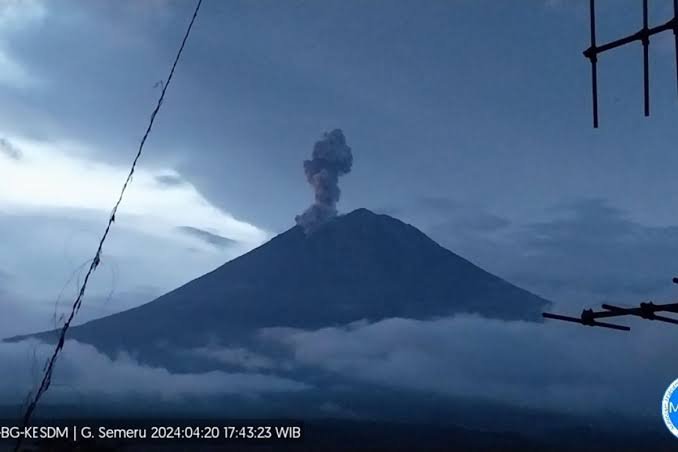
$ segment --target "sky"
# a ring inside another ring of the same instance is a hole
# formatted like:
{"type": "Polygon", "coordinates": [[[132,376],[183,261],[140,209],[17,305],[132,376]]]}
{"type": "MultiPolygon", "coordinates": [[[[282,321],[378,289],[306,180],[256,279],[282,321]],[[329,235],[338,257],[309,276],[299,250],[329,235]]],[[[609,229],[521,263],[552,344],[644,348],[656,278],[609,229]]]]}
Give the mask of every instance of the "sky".
{"type": "MultiPolygon", "coordinates": [[[[672,34],[656,38],[651,45],[652,117],[642,117],[642,69],[639,45],[601,56],[599,68],[601,128],[591,127],[590,68],[581,52],[588,46],[588,1],[544,0],[519,2],[473,1],[396,1],[206,0],[111,235],[78,321],[87,320],[141,304],[214,268],[288,229],[313,200],[301,166],[321,133],[341,127],[354,154],[353,171],[341,179],[340,212],[362,207],[394,215],[416,226],[447,247],[493,273],[556,302],[559,309],[575,313],[584,306],[610,300],[630,303],[672,297],[678,213],[672,206],[678,155],[675,151],[678,112],[672,34]]],[[[0,337],[54,326],[71,301],[113,205],[194,6],[192,1],[82,1],[0,0],[0,231],[3,237],[0,266],[0,337]]],[[[641,17],[638,1],[598,1],[599,40],[605,41],[636,30],[641,17]]],[[[652,1],[651,22],[660,23],[672,16],[671,1],[652,1]]]]}
{"type": "MultiPolygon", "coordinates": [[[[490,0],[365,1],[351,0],[206,0],[108,240],[77,323],[140,305],[244,253],[289,228],[314,199],[302,167],[322,133],[341,128],[353,153],[353,170],[341,178],[340,213],[363,207],[403,219],[479,266],[555,302],[554,310],[572,314],[605,301],[632,305],[649,299],[666,303],[677,293],[670,279],[678,274],[678,211],[674,206],[678,104],[672,34],[651,41],[652,117],[642,116],[642,56],[639,44],[603,55],[599,65],[601,127],[592,129],[589,63],[581,53],[589,44],[587,0],[529,0],[509,3],[490,0]]],[[[95,1],[0,0],[0,338],[50,328],[63,321],[102,233],[194,7],[189,0],[95,1]]],[[[288,375],[289,365],[371,384],[447,397],[474,395],[541,408],[590,413],[606,409],[627,393],[630,412],[655,418],[662,391],[676,374],[670,356],[677,331],[638,320],[628,337],[587,329],[574,336],[571,325],[508,322],[464,315],[435,319],[385,319],[304,331],[284,327],[257,331],[260,342],[283,347],[288,353],[285,364],[256,350],[217,344],[184,351],[236,369],[181,375],[141,363],[129,355],[105,356],[89,345],[67,342],[51,401],[69,400],[74,391],[118,401],[141,393],[160,399],[234,394],[305,393],[316,384],[288,375]]],[[[37,379],[35,360],[45,360],[52,348],[29,340],[16,344],[1,344],[0,404],[13,401],[37,379]]],[[[598,31],[601,42],[638,30],[641,14],[639,0],[598,0],[598,31]]],[[[651,23],[661,23],[672,16],[671,0],[651,1],[651,23]]],[[[326,407],[334,413],[351,410],[328,399],[326,407]]]]}

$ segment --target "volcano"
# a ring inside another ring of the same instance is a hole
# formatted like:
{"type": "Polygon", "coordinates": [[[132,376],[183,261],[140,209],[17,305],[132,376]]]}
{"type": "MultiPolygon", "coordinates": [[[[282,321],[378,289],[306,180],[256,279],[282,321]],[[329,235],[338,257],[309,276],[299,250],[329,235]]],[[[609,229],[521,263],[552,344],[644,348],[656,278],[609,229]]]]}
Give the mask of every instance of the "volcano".
{"type": "MultiPolygon", "coordinates": [[[[228,342],[261,328],[280,326],[309,329],[345,324],[364,319],[371,321],[394,317],[425,319],[459,313],[473,313],[490,318],[537,321],[548,301],[487,272],[439,245],[416,228],[392,217],[359,209],[328,221],[308,235],[300,226],[295,226],[261,246],[184,285],[144,305],[74,327],[69,332],[68,338],[91,344],[104,351],[140,349],[160,344],[172,347],[192,347],[211,341],[228,342]]],[[[51,342],[57,337],[53,331],[30,336],[51,342]]]]}

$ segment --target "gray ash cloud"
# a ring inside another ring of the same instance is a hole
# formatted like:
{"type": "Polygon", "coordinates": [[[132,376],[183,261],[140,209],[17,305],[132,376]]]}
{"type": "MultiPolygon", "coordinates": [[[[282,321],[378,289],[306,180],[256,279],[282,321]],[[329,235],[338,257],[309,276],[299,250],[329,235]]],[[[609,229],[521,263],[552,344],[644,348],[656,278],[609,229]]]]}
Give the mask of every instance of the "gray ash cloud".
{"type": "Polygon", "coordinates": [[[347,144],[343,133],[339,128],[324,134],[322,139],[315,143],[311,160],[304,160],[304,168],[307,180],[314,190],[314,203],[304,212],[295,218],[296,223],[302,227],[307,233],[312,232],[318,226],[337,215],[336,205],[340,198],[341,192],[338,185],[339,177],[351,172],[353,161],[351,148],[347,144]]]}

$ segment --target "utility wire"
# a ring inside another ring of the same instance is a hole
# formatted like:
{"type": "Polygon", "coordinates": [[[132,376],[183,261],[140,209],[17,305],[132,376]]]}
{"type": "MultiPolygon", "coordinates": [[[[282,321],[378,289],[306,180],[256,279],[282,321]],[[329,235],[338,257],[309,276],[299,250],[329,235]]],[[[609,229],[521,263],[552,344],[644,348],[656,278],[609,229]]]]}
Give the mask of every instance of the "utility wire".
{"type": "MultiPolygon", "coordinates": [[[[23,418],[23,427],[27,427],[30,423],[32,415],[40,399],[50,387],[54,366],[60,353],[64,346],[66,334],[76,314],[80,309],[89,279],[100,263],[103,245],[115,220],[115,216],[128,186],[131,182],[137,163],[141,156],[146,141],[150,133],[156,117],[160,109],[187,41],[202,3],[202,0],[198,0],[193,14],[173,63],[165,84],[163,86],[161,94],[153,111],[148,125],[139,145],[137,152],[128,175],[123,185],[119,196],[109,217],[107,225],[98,245],[97,250],[86,274],[77,296],[72,306],[70,314],[61,330],[58,342],[50,358],[46,364],[42,380],[35,394],[26,409],[23,418]]],[[[21,444],[21,435],[16,444],[14,451],[19,452],[21,444]]]]}

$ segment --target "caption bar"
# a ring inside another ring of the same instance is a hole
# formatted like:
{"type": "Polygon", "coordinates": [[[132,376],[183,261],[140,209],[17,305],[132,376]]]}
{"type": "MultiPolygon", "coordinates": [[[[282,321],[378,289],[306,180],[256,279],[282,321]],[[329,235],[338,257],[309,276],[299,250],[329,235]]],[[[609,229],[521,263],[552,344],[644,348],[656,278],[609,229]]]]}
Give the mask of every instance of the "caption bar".
{"type": "Polygon", "coordinates": [[[26,427],[4,423],[0,425],[0,441],[14,440],[33,441],[103,441],[203,441],[207,442],[230,441],[298,441],[303,439],[303,425],[298,422],[228,422],[208,421],[190,422],[146,421],[134,423],[127,421],[102,421],[75,422],[71,421],[59,421],[52,424],[44,422],[38,422],[34,425],[26,427]]]}

